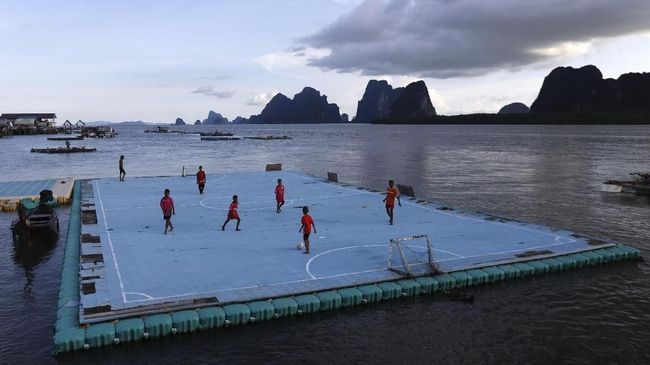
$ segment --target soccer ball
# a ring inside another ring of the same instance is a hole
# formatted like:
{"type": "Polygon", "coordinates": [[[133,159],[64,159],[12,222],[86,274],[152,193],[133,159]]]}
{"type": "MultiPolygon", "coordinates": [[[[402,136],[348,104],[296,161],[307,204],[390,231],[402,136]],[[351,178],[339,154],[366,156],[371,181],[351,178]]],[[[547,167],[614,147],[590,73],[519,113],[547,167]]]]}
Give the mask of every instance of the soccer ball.
{"type": "Polygon", "coordinates": [[[299,241],[296,246],[296,249],[298,250],[302,250],[306,247],[305,246],[303,241],[299,241]]]}

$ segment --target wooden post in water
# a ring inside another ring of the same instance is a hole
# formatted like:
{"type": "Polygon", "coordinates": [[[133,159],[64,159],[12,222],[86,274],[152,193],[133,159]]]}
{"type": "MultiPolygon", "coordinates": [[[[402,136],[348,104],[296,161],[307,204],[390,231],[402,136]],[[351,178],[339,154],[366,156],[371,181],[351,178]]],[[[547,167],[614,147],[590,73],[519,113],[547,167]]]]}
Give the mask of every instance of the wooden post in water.
{"type": "Polygon", "coordinates": [[[401,195],[407,195],[405,196],[415,197],[415,195],[413,187],[409,185],[406,185],[396,184],[399,191],[401,195]]]}

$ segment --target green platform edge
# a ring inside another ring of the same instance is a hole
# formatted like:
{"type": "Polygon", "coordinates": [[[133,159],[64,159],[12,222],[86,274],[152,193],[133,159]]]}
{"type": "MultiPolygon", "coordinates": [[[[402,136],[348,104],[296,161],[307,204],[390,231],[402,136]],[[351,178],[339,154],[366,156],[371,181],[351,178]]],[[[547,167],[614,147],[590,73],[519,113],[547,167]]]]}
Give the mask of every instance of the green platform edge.
{"type": "Polygon", "coordinates": [[[636,248],[620,245],[583,252],[508,264],[452,272],[443,274],[375,283],[278,298],[242,303],[236,303],[171,312],[98,323],[80,327],[79,320],[79,278],[78,274],[80,241],[81,181],[75,181],[59,296],[53,354],[100,347],[161,336],[219,328],[322,311],[328,311],[375,302],[428,294],[459,288],[469,287],[614,262],[641,258],[641,252],[636,248]]]}

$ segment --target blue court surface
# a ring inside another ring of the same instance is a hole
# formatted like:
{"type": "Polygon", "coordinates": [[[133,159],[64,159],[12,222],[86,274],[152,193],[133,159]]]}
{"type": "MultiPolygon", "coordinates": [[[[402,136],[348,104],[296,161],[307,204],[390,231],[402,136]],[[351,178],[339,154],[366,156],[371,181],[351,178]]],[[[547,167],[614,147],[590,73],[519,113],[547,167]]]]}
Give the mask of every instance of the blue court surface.
{"type": "Polygon", "coordinates": [[[48,179],[50,180],[27,181],[4,182],[0,182],[0,197],[15,197],[38,196],[41,190],[47,189],[51,189],[57,181],[56,179],[48,179]]]}
{"type": "MultiPolygon", "coordinates": [[[[395,279],[401,276],[387,269],[389,240],[393,238],[427,234],[431,240],[435,260],[445,272],[570,253],[593,249],[588,239],[565,231],[446,209],[435,204],[402,197],[402,206],[395,207],[395,225],[389,225],[381,193],[335,183],[298,173],[281,171],[208,175],[205,193],[200,196],[194,177],[127,178],[125,182],[109,179],[92,180],[92,185],[106,273],[106,290],[112,310],[131,309],[205,298],[224,303],[275,297],[395,279]],[[302,206],[309,206],[318,234],[312,234],[312,252],[308,256],[295,248],[302,236],[299,232],[302,206]],[[170,188],[177,214],[172,218],[174,229],[170,234],[163,235],[164,223],[159,203],[165,188],[170,188]],[[231,221],[224,232],[220,230],[233,194],[238,194],[240,203],[241,231],[235,232],[235,221],[231,221]],[[281,214],[276,213],[274,190],[278,178],[282,179],[286,188],[286,203],[281,214]]],[[[426,242],[422,240],[403,242],[411,263],[426,258],[426,242]]],[[[91,303],[82,296],[82,307],[93,307],[91,303]]],[[[421,274],[426,274],[430,266],[420,264],[421,274]]]]}

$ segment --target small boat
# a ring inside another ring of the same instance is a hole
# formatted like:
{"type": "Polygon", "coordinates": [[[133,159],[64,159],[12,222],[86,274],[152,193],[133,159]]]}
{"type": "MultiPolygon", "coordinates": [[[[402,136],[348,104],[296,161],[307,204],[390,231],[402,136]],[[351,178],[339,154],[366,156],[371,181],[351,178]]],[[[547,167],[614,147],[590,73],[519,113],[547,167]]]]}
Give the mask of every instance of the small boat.
{"type": "Polygon", "coordinates": [[[115,137],[116,133],[112,127],[106,126],[99,126],[95,127],[84,127],[82,132],[82,136],[89,138],[111,138],[115,137]]]}
{"type": "Polygon", "coordinates": [[[650,173],[642,173],[637,172],[629,174],[633,176],[633,180],[624,181],[614,180],[606,180],[601,186],[601,191],[615,193],[626,193],[646,196],[650,196],[650,173]]]}
{"type": "Polygon", "coordinates": [[[204,137],[209,136],[217,136],[222,137],[233,136],[234,134],[229,132],[225,132],[216,131],[209,133],[200,133],[200,136],[204,137]]]}
{"type": "Polygon", "coordinates": [[[224,136],[203,136],[201,137],[200,137],[202,141],[219,141],[234,140],[238,140],[242,139],[240,137],[224,136]]]}
{"type": "Polygon", "coordinates": [[[30,152],[37,153],[57,154],[64,153],[76,153],[91,152],[95,152],[97,148],[88,148],[84,146],[76,147],[67,147],[45,148],[32,148],[30,152]]]}
{"type": "Polygon", "coordinates": [[[147,133],[170,133],[168,128],[167,127],[155,126],[154,129],[148,129],[143,132],[147,133]]]}
{"type": "Polygon", "coordinates": [[[84,136],[78,135],[77,136],[59,137],[47,137],[47,140],[54,141],[60,141],[79,140],[83,140],[84,138],[84,136]]]}
{"type": "Polygon", "coordinates": [[[24,198],[19,201],[17,209],[18,219],[11,224],[15,234],[19,231],[25,232],[29,235],[36,234],[53,234],[58,235],[59,231],[59,220],[56,211],[53,209],[58,205],[53,198],[53,194],[51,190],[44,190],[40,192],[40,198],[38,202],[30,198],[24,198]]]}
{"type": "Polygon", "coordinates": [[[245,139],[256,140],[286,140],[291,139],[291,137],[285,136],[275,136],[270,135],[266,136],[258,136],[244,137],[245,139]]]}

